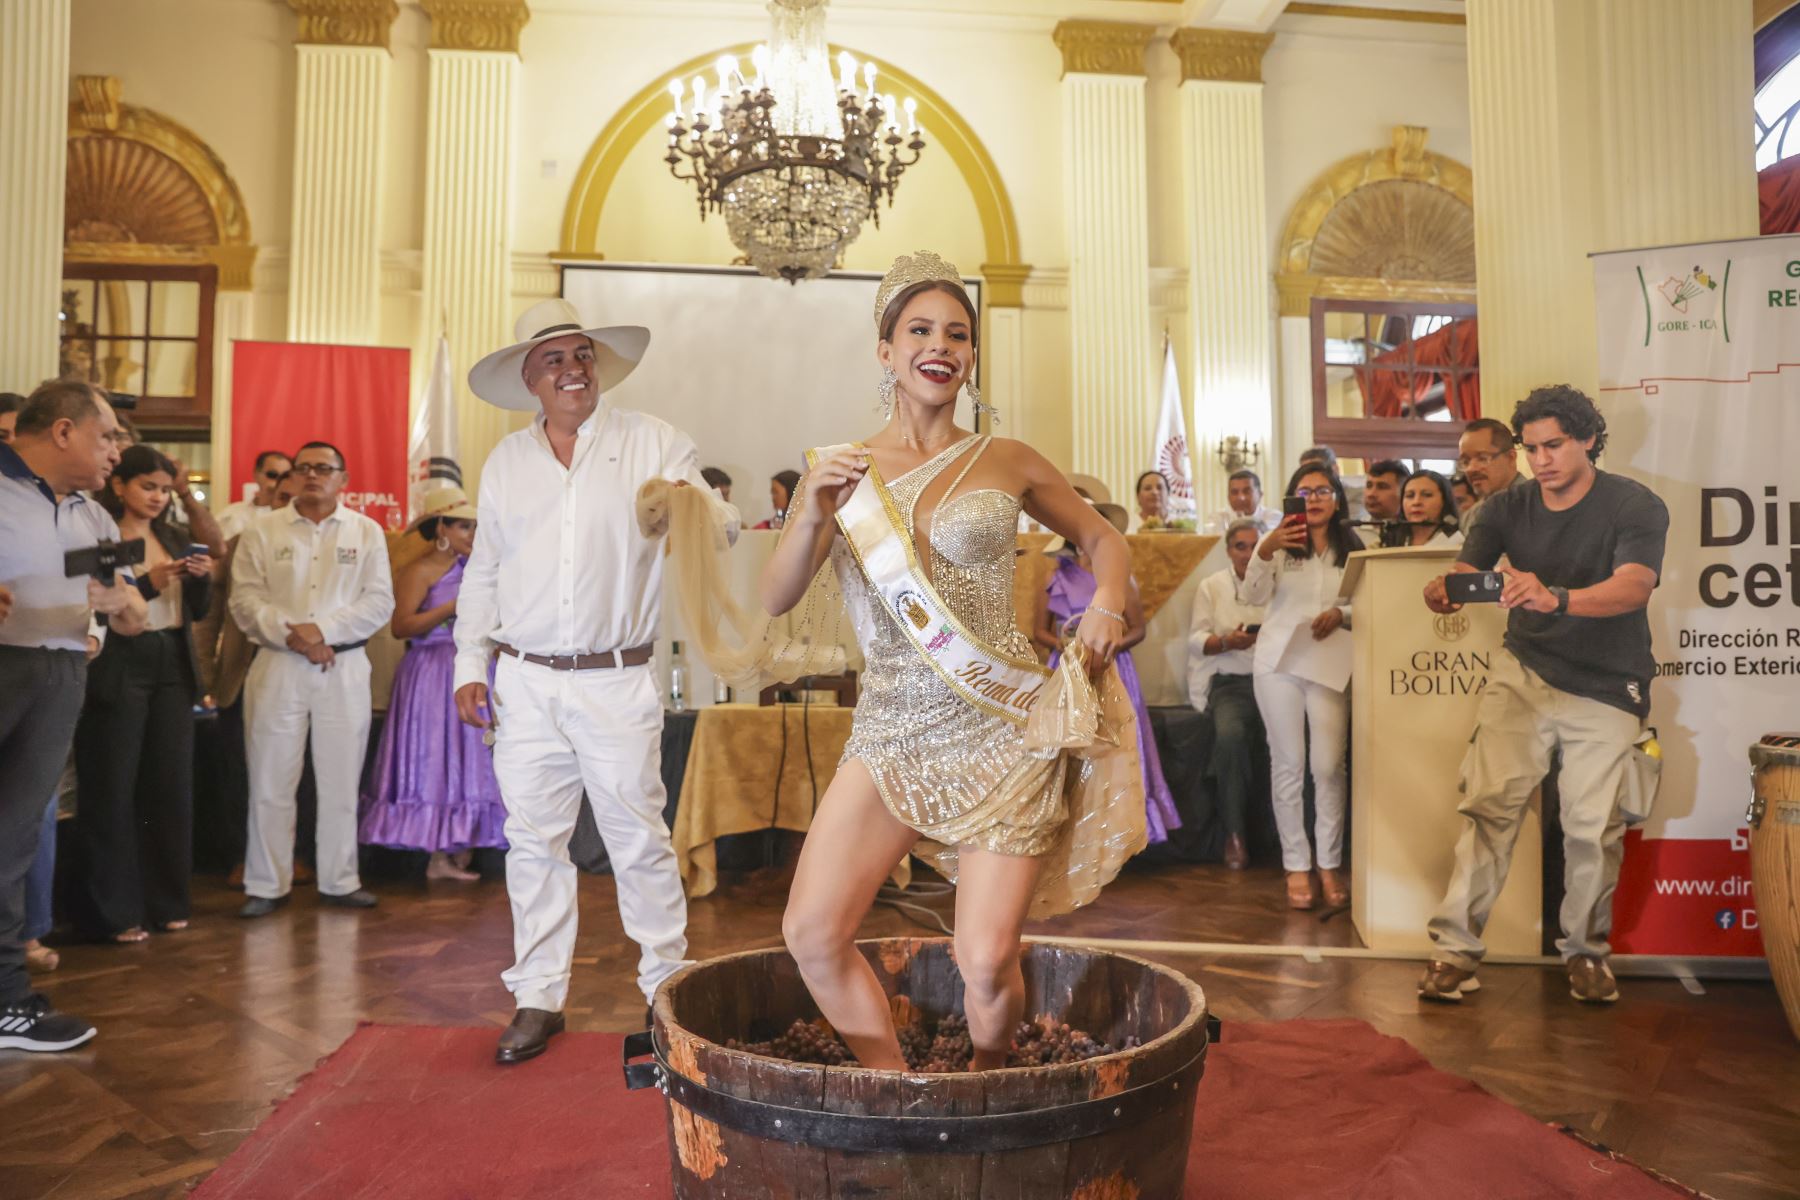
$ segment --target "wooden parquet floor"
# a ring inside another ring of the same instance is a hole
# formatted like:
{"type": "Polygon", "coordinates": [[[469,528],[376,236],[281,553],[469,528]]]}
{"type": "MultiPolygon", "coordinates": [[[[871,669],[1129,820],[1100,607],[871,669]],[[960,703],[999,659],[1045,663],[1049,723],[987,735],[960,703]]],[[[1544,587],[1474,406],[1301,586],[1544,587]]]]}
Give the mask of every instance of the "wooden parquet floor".
{"type": "MultiPolygon", "coordinates": [[[[65,946],[63,969],[38,979],[58,1005],[97,1022],[101,1036],[75,1054],[40,1057],[0,1051],[0,1197],[111,1200],[181,1196],[230,1153],[299,1079],[364,1021],[502,1026],[512,1010],[497,973],[510,961],[510,918],[501,884],[378,884],[382,907],[365,912],[320,909],[307,889],[273,917],[246,923],[232,915],[241,898],[217,880],[199,880],[195,927],[133,947],[65,946]]],[[[1457,1009],[1421,1005],[1413,992],[1418,964],[1368,959],[1173,954],[1156,956],[1196,977],[1229,1030],[1230,1021],[1355,1017],[1409,1041],[1435,1062],[1543,1120],[1561,1122],[1717,1198],[1800,1196],[1800,1057],[1770,983],[1711,983],[1696,997],[1674,981],[1624,980],[1624,1000],[1607,1010],[1576,1006],[1559,971],[1517,966],[1484,968],[1484,990],[1457,1009]]],[[[1177,866],[1130,870],[1091,908],[1033,931],[1094,938],[1354,946],[1347,919],[1285,912],[1279,872],[1177,866]]],[[[642,1017],[631,980],[636,953],[620,933],[611,879],[584,877],[571,1028],[625,1031],[642,1017]]],[[[778,870],[734,878],[716,895],[692,905],[690,935],[695,957],[776,944],[786,881],[778,870]]],[[[876,908],[864,928],[868,936],[921,932],[893,909],[876,908]]],[[[1480,1197],[1480,1180],[1458,1179],[1455,1162],[1441,1164],[1447,1192],[1480,1197]]]]}

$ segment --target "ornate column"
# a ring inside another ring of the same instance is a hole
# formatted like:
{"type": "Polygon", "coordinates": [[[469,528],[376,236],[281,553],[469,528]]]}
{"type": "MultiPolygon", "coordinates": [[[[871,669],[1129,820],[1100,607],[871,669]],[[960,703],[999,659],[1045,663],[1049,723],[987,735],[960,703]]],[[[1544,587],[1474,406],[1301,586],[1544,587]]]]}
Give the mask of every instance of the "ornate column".
{"type": "Polygon", "coordinates": [[[1753,235],[1759,231],[1752,142],[1746,120],[1752,100],[1751,13],[1749,4],[1692,5],[1680,0],[1469,0],[1468,35],[1474,175],[1479,185],[1476,245],[1484,407],[1503,418],[1515,401],[1540,382],[1567,381],[1591,391],[1596,377],[1592,275],[1585,256],[1592,251],[1753,235]],[[1677,97],[1670,80],[1698,81],[1677,97]]]}
{"type": "Polygon", "coordinates": [[[422,0],[432,22],[429,56],[424,237],[422,272],[423,353],[429,353],[441,328],[449,340],[458,413],[458,450],[466,485],[473,491],[489,450],[515,426],[504,412],[479,401],[466,387],[466,371],[477,359],[511,338],[512,193],[520,33],[530,16],[524,0],[422,0]]]}
{"type": "Polygon", "coordinates": [[[58,361],[58,313],[62,263],[69,65],[70,0],[8,0],[0,6],[0,390],[27,392],[56,373],[58,361]]]}
{"type": "Polygon", "coordinates": [[[378,339],[380,316],[380,235],[390,61],[388,35],[400,8],[395,0],[287,0],[298,16],[295,149],[289,265],[288,340],[369,345],[378,339]]]}
{"type": "Polygon", "coordinates": [[[1155,30],[1149,25],[1069,19],[1056,25],[1053,37],[1063,56],[1062,103],[1065,208],[1068,237],[1073,469],[1097,476],[1126,504],[1136,474],[1148,463],[1157,413],[1156,354],[1149,309],[1144,50],[1155,30]]]}
{"type": "Polygon", "coordinates": [[[216,512],[233,501],[243,480],[234,480],[231,471],[233,341],[254,339],[254,295],[250,288],[249,271],[247,267],[240,274],[230,277],[222,269],[219,289],[215,296],[213,320],[213,401],[211,431],[211,504],[216,512]]]}
{"type": "Polygon", "coordinates": [[[1186,222],[1188,292],[1186,330],[1192,356],[1192,416],[1196,503],[1202,516],[1226,507],[1228,470],[1221,465],[1221,449],[1230,438],[1256,450],[1258,469],[1271,461],[1274,422],[1271,357],[1273,336],[1263,149],[1261,59],[1274,38],[1272,34],[1182,28],[1170,40],[1183,66],[1180,94],[1182,199],[1186,222]]]}

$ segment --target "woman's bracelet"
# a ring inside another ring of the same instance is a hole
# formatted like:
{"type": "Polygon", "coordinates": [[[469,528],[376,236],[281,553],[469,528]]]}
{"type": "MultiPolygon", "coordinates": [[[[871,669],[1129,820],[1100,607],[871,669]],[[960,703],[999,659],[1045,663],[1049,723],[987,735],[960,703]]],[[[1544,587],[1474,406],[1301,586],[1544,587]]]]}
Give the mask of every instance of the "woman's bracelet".
{"type": "Polygon", "coordinates": [[[1120,614],[1096,604],[1089,604],[1087,611],[1096,613],[1113,619],[1122,625],[1126,624],[1125,618],[1120,614]]]}

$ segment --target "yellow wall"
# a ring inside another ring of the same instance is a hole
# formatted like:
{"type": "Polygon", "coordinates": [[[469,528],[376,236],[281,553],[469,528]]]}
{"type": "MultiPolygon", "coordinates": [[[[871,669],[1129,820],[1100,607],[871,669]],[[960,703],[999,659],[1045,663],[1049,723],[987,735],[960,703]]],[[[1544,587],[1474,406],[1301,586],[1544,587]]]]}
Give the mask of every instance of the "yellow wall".
{"type": "MultiPolygon", "coordinates": [[[[976,133],[997,165],[1016,214],[1020,259],[1038,269],[1026,290],[1012,419],[1001,432],[1021,431],[1056,461],[1070,461],[1068,326],[1059,89],[1062,60],[1050,37],[1056,19],[1067,16],[1170,21],[1174,6],[1116,0],[1070,0],[1051,14],[1013,0],[925,0],[914,6],[834,5],[829,24],[834,43],[892,62],[937,92],[976,133]]],[[[251,325],[257,337],[283,337],[294,132],[294,15],[277,0],[78,0],[72,21],[72,73],[119,75],[127,102],[154,108],[191,127],[218,152],[243,190],[260,254],[251,325]]],[[[561,0],[536,6],[521,41],[520,118],[514,174],[515,309],[555,287],[545,256],[560,248],[570,187],[597,134],[628,99],[698,53],[767,36],[762,6],[745,0],[742,17],[694,7],[561,0]]],[[[1297,195],[1320,170],[1349,153],[1382,145],[1395,123],[1428,125],[1434,151],[1468,160],[1467,78],[1460,29],[1284,16],[1264,62],[1270,243],[1297,195]]],[[[394,25],[382,220],[383,272],[382,342],[413,347],[416,375],[426,357],[437,319],[419,310],[428,19],[412,0],[394,25]]],[[[607,199],[596,241],[609,260],[716,264],[735,255],[717,214],[699,223],[691,187],[674,181],[661,161],[664,137],[654,130],[639,143],[607,199]]],[[[936,146],[904,179],[896,204],[850,248],[848,267],[882,270],[895,253],[931,246],[974,274],[988,258],[976,201],[946,155],[936,146]]],[[[1150,203],[1148,264],[1153,339],[1183,307],[1185,235],[1177,177],[1179,66],[1164,37],[1146,55],[1150,203]]],[[[1177,338],[1179,371],[1190,378],[1185,340],[1177,338]]]]}

